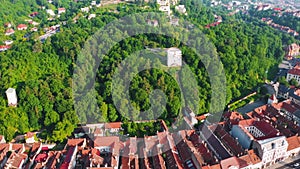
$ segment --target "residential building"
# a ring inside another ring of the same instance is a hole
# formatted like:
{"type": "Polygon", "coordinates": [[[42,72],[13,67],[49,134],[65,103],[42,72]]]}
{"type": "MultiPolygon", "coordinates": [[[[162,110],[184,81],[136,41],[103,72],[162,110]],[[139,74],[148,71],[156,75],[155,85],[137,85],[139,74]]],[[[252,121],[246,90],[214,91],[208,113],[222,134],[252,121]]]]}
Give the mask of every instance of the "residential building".
{"type": "Polygon", "coordinates": [[[300,46],[298,44],[294,43],[290,45],[289,45],[286,50],[287,50],[287,56],[292,56],[293,57],[299,55],[300,55],[300,46]]]}
{"type": "Polygon", "coordinates": [[[112,167],[112,168],[117,169],[119,164],[120,146],[121,145],[120,142],[119,137],[115,136],[109,136],[105,137],[103,136],[99,136],[101,137],[96,137],[94,140],[94,148],[98,150],[100,154],[99,154],[103,159],[104,157],[104,161],[101,165],[112,167]]]}
{"type": "Polygon", "coordinates": [[[64,161],[63,162],[61,166],[60,165],[60,169],[71,169],[75,168],[76,162],[76,156],[78,149],[78,147],[76,146],[68,146],[67,151],[65,155],[64,161]]]}
{"type": "Polygon", "coordinates": [[[8,40],[4,41],[5,45],[10,45],[14,42],[11,40],[8,40]]]}
{"type": "Polygon", "coordinates": [[[112,122],[108,123],[105,123],[104,127],[105,129],[105,131],[107,131],[111,133],[115,133],[119,132],[122,128],[122,123],[120,122],[112,122]]]}
{"type": "Polygon", "coordinates": [[[187,15],[186,9],[184,5],[179,5],[175,7],[175,11],[176,10],[180,13],[186,15],[187,15]]]}
{"type": "Polygon", "coordinates": [[[9,29],[7,29],[5,33],[6,37],[7,36],[14,34],[15,31],[11,28],[9,29]]]}
{"type": "Polygon", "coordinates": [[[59,15],[66,12],[66,9],[64,8],[58,8],[58,13],[59,15]]]}
{"type": "Polygon", "coordinates": [[[258,119],[246,119],[248,120],[243,120],[239,121],[237,125],[233,125],[232,127],[231,134],[234,138],[237,138],[239,143],[241,144],[244,149],[250,149],[253,143],[253,141],[258,140],[263,140],[274,137],[278,136],[280,134],[278,130],[276,129],[266,121],[261,121],[258,119]]]}
{"type": "Polygon", "coordinates": [[[300,63],[297,63],[295,67],[294,65],[294,68],[290,69],[287,74],[286,80],[289,82],[290,80],[295,79],[300,85],[300,63]]]}
{"type": "Polygon", "coordinates": [[[300,137],[295,135],[295,136],[290,137],[286,139],[288,144],[287,152],[286,156],[289,157],[293,157],[299,155],[300,151],[300,137]]]}
{"type": "Polygon", "coordinates": [[[157,0],[157,4],[159,5],[159,10],[163,12],[167,13],[167,15],[170,15],[171,14],[170,5],[170,0],[157,0]]]}
{"type": "Polygon", "coordinates": [[[29,18],[30,16],[31,18],[35,17],[40,13],[36,12],[31,12],[33,13],[29,14],[29,18]]]}
{"type": "Polygon", "coordinates": [[[37,32],[38,30],[38,28],[36,27],[34,27],[32,28],[31,29],[32,32],[37,32]]]}
{"type": "Polygon", "coordinates": [[[92,1],[91,4],[92,6],[96,6],[96,4],[97,6],[96,1],[92,1]]]}
{"type": "Polygon", "coordinates": [[[0,52],[2,52],[7,50],[12,47],[9,45],[0,45],[0,52]]]}
{"type": "Polygon", "coordinates": [[[21,153],[12,152],[7,161],[4,167],[4,169],[13,169],[11,168],[18,169],[22,169],[28,157],[27,154],[21,153]]]}
{"type": "Polygon", "coordinates": [[[281,161],[285,159],[286,158],[286,154],[288,147],[288,143],[285,136],[279,136],[277,137],[273,137],[266,139],[262,140],[258,140],[253,143],[253,148],[257,153],[258,151],[258,156],[261,158],[262,162],[262,164],[264,167],[269,166],[279,161],[281,161]]]}
{"type": "Polygon", "coordinates": [[[155,27],[159,26],[158,25],[158,21],[156,20],[151,20],[149,19],[146,21],[148,25],[155,27]]]}
{"type": "Polygon", "coordinates": [[[23,24],[19,24],[17,27],[18,30],[26,30],[27,29],[27,25],[23,24]]]}
{"type": "Polygon", "coordinates": [[[88,16],[88,20],[89,20],[96,17],[96,14],[91,14],[88,16]]]}
{"type": "Polygon", "coordinates": [[[90,9],[88,8],[90,7],[85,7],[80,9],[82,10],[80,11],[88,13],[90,9]]]}
{"type": "Polygon", "coordinates": [[[179,18],[171,17],[170,20],[170,24],[174,26],[179,26],[179,18]]]}
{"type": "Polygon", "coordinates": [[[7,161],[8,157],[7,158],[7,154],[9,151],[9,144],[1,143],[0,146],[0,168],[3,168],[7,161]]]}
{"type": "Polygon", "coordinates": [[[51,16],[53,16],[51,17],[55,16],[55,14],[53,10],[51,9],[47,9],[46,12],[47,13],[51,16]]]}

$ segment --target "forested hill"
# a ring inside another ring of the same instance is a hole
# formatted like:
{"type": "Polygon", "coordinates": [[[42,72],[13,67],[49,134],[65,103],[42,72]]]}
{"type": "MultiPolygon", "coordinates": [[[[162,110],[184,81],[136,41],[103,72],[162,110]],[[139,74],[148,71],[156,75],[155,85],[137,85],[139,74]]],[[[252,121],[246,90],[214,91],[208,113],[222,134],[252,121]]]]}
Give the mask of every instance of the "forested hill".
{"type": "MultiPolygon", "coordinates": [[[[136,5],[126,5],[122,4],[105,7],[91,9],[90,13],[95,13],[98,17],[88,20],[85,13],[80,12],[80,8],[71,2],[72,10],[63,5],[53,4],[55,8],[62,6],[67,8],[66,14],[52,21],[47,21],[47,15],[41,15],[39,31],[31,34],[29,30],[16,33],[11,38],[15,41],[11,49],[0,53],[0,90],[1,94],[0,101],[0,134],[4,134],[8,141],[18,134],[23,134],[28,131],[46,129],[41,135],[47,140],[59,142],[69,136],[78,122],[77,116],[74,110],[72,90],[72,76],[73,66],[85,41],[99,29],[113,20],[134,12],[157,11],[157,5],[149,4],[149,9],[136,5]],[[44,34],[43,28],[61,23],[60,32],[50,37],[43,43],[34,39],[39,36],[44,34]],[[8,108],[5,92],[9,87],[16,88],[19,102],[18,108],[8,108]],[[22,38],[25,33],[29,33],[29,39],[22,38]],[[76,16],[77,22],[72,21],[76,16]],[[63,20],[66,24],[62,25],[63,20]]],[[[188,16],[178,16],[182,25],[184,18],[193,23],[208,36],[215,45],[224,65],[227,79],[227,102],[253,89],[267,78],[266,70],[269,70],[281,60],[284,53],[283,51],[284,35],[276,33],[271,28],[244,22],[233,17],[224,17],[224,22],[215,27],[205,28],[207,24],[214,22],[214,11],[192,0],[186,0],[182,3],[187,6],[188,16]]],[[[209,111],[210,87],[209,80],[203,65],[193,52],[174,39],[169,39],[163,36],[140,35],[121,42],[110,51],[108,56],[103,59],[103,63],[97,73],[97,100],[102,116],[95,112],[96,107],[87,107],[92,111],[84,112],[83,120],[92,119],[97,122],[126,120],[117,111],[112,101],[111,94],[111,80],[114,69],[120,61],[130,54],[142,49],[146,46],[158,47],[162,48],[176,46],[182,49],[185,62],[190,64],[198,80],[200,94],[199,113],[205,113],[209,111]]],[[[137,75],[133,83],[131,99],[135,102],[137,109],[143,110],[149,106],[148,93],[155,87],[167,86],[166,91],[169,95],[170,101],[163,118],[170,124],[179,110],[178,90],[170,78],[161,71],[147,71],[137,75]],[[160,80],[160,85],[152,82],[160,80]],[[151,86],[146,89],[138,86],[151,86]],[[149,75],[157,75],[156,80],[154,76],[149,75]]],[[[18,20],[34,10],[25,3],[29,2],[34,9],[39,2],[15,1],[18,5],[7,8],[11,14],[0,11],[1,15],[7,15],[8,20],[18,20]],[[27,6],[19,13],[17,9],[22,8],[23,5],[27,6]]],[[[82,106],[89,106],[88,97],[82,106]]],[[[12,3],[5,2],[6,6],[12,3]]],[[[4,8],[1,1],[1,9],[4,8]]],[[[85,6],[89,5],[88,1],[85,6]]]]}
{"type": "Polygon", "coordinates": [[[0,0],[0,23],[1,27],[4,23],[9,22],[19,22],[24,21],[24,17],[25,18],[31,13],[34,11],[37,11],[39,8],[38,2],[34,0],[0,0]]]}

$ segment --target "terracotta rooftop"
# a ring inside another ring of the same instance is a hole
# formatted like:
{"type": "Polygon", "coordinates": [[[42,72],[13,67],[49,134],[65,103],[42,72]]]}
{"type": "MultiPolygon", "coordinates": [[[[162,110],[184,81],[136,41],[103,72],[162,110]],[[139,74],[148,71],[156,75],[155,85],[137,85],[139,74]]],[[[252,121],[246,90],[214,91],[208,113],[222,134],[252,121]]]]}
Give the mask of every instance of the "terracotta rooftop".
{"type": "Polygon", "coordinates": [[[16,27],[19,28],[27,28],[27,25],[24,24],[20,24],[16,27]]]}
{"type": "Polygon", "coordinates": [[[300,69],[290,69],[288,72],[288,74],[290,74],[300,76],[300,69]]]}
{"type": "Polygon", "coordinates": [[[254,150],[249,150],[247,154],[238,158],[239,164],[241,168],[242,168],[246,167],[250,165],[254,165],[262,161],[261,160],[255,153],[254,150]]]}
{"type": "Polygon", "coordinates": [[[201,133],[203,136],[206,142],[210,143],[209,144],[210,149],[214,149],[216,153],[217,158],[221,160],[224,159],[226,159],[232,156],[230,154],[228,151],[212,132],[211,129],[210,131],[206,125],[202,125],[202,128],[201,133]]]}
{"type": "Polygon", "coordinates": [[[113,150],[113,152],[119,154],[120,144],[120,142],[119,137],[115,136],[109,136],[103,137],[105,136],[98,136],[100,137],[95,137],[94,142],[94,147],[105,147],[103,146],[111,147],[113,150]]]}
{"type": "Polygon", "coordinates": [[[240,163],[237,157],[233,156],[235,157],[226,158],[228,159],[223,160],[220,162],[221,166],[222,169],[230,169],[230,167],[235,167],[240,168],[240,163]]]}
{"type": "MultiPolygon", "coordinates": [[[[256,128],[264,134],[264,136],[260,137],[256,137],[254,138],[258,140],[262,140],[264,139],[273,137],[278,136],[279,131],[277,130],[271,125],[267,122],[266,121],[251,119],[247,119],[249,120],[243,120],[239,122],[239,126],[243,127],[245,130],[243,131],[249,131],[246,128],[252,126],[256,127],[256,128]]],[[[252,136],[254,137],[253,134],[252,136]]]]}
{"type": "Polygon", "coordinates": [[[117,129],[121,128],[122,123],[120,122],[112,122],[110,123],[105,123],[105,129],[117,129]]]}
{"type": "Polygon", "coordinates": [[[80,146],[81,146],[85,143],[85,139],[68,139],[67,144],[69,146],[77,146],[75,145],[80,146]]]}
{"type": "Polygon", "coordinates": [[[11,150],[17,152],[23,152],[24,150],[24,144],[11,144],[12,146],[11,145],[11,150]]]}
{"type": "Polygon", "coordinates": [[[95,135],[99,135],[102,134],[102,130],[100,128],[96,128],[94,132],[95,135]]]}
{"type": "Polygon", "coordinates": [[[39,143],[33,143],[30,154],[30,158],[33,158],[34,157],[41,146],[43,144],[39,143]]]}
{"type": "Polygon", "coordinates": [[[215,134],[230,151],[231,152],[236,156],[240,156],[245,154],[245,152],[241,145],[240,146],[236,139],[233,138],[229,133],[225,131],[223,127],[219,125],[213,125],[215,126],[210,126],[212,127],[215,134]]]}
{"type": "Polygon", "coordinates": [[[286,101],[278,103],[275,103],[271,105],[278,110],[281,110],[282,109],[287,111],[291,113],[293,113],[297,111],[297,107],[296,109],[292,104],[290,100],[286,100],[286,101]]]}
{"type": "Polygon", "coordinates": [[[229,111],[227,112],[223,115],[224,119],[224,120],[229,121],[231,125],[234,125],[238,124],[239,121],[244,119],[242,115],[240,113],[236,112],[233,112],[229,111]]]}
{"type": "Polygon", "coordinates": [[[6,165],[10,167],[8,168],[18,168],[22,167],[21,165],[23,160],[24,161],[27,157],[27,155],[25,154],[12,152],[12,153],[8,159],[6,165]]]}
{"type": "Polygon", "coordinates": [[[45,166],[47,167],[45,168],[55,168],[56,165],[58,161],[62,154],[60,151],[55,151],[57,152],[51,151],[48,153],[48,159],[45,166]]]}
{"type": "Polygon", "coordinates": [[[287,151],[291,151],[292,150],[300,147],[300,141],[298,136],[294,136],[287,138],[288,146],[288,147],[287,151]]]}

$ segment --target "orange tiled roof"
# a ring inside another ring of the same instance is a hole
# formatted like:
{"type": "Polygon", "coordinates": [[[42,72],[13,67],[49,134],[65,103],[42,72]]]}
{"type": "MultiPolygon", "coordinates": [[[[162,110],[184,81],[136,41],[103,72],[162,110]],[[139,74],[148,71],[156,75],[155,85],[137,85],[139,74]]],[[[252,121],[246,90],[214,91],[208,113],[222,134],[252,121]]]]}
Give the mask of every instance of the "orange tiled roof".
{"type": "Polygon", "coordinates": [[[75,146],[78,145],[76,146],[81,145],[85,142],[85,139],[68,139],[67,144],[69,146],[75,146]]]}
{"type": "Polygon", "coordinates": [[[108,129],[115,128],[116,129],[121,128],[122,123],[120,122],[112,122],[110,123],[105,123],[105,128],[108,129]]]}
{"type": "Polygon", "coordinates": [[[288,147],[287,151],[291,151],[292,150],[300,147],[300,142],[298,137],[297,136],[293,136],[288,138],[287,137],[288,147]]]}

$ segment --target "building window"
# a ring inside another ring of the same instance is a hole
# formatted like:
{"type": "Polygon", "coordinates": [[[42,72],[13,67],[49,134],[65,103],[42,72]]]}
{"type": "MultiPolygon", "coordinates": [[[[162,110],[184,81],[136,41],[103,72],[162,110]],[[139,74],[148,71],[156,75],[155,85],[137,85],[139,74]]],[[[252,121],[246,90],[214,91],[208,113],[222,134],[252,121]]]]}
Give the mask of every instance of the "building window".
{"type": "Polygon", "coordinates": [[[275,150],[275,143],[273,143],[271,145],[273,150],[274,148],[275,150]]]}

